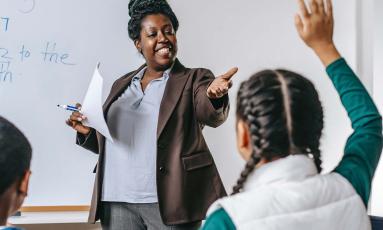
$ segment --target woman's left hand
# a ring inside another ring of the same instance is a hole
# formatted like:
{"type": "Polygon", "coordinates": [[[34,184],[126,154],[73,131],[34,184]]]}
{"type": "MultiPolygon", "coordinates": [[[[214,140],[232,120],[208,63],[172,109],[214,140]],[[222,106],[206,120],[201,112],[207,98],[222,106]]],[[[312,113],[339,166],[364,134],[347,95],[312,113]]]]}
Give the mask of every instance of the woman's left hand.
{"type": "Polygon", "coordinates": [[[217,99],[222,97],[227,94],[229,89],[231,88],[232,84],[231,78],[233,77],[238,70],[238,69],[239,68],[235,67],[231,69],[226,73],[216,78],[215,79],[210,85],[207,90],[207,96],[211,99],[217,99]]]}

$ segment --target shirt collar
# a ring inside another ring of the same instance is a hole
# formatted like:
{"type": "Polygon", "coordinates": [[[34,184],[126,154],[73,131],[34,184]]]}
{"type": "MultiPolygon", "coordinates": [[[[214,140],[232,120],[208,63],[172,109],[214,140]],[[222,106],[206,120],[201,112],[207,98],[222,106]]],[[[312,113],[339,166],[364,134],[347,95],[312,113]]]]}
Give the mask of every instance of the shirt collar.
{"type": "Polygon", "coordinates": [[[296,155],[292,155],[273,161],[262,166],[254,170],[245,183],[244,190],[249,190],[258,188],[263,185],[285,182],[294,181],[300,181],[318,174],[317,169],[313,160],[307,156],[302,154],[298,154],[296,155]]]}
{"type": "MultiPolygon", "coordinates": [[[[144,74],[146,69],[147,69],[147,66],[146,66],[140,70],[132,79],[132,81],[141,80],[144,74]]],[[[169,75],[171,71],[174,66],[174,61],[173,64],[166,70],[164,72],[162,76],[164,80],[167,80],[169,77],[169,75]]]]}

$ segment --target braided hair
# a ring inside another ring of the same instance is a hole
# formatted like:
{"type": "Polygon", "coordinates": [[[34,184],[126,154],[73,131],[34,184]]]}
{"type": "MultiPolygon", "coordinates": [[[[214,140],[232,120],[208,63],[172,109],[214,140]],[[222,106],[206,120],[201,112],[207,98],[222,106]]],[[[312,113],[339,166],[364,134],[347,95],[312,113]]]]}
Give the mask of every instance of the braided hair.
{"type": "Polygon", "coordinates": [[[129,7],[129,16],[131,17],[128,24],[128,29],[129,37],[134,41],[140,38],[141,24],[142,20],[148,15],[155,14],[163,14],[169,18],[175,31],[177,31],[179,26],[178,20],[176,16],[169,5],[166,0],[130,0],[128,7],[129,7]]]}
{"type": "Polygon", "coordinates": [[[240,193],[247,178],[259,162],[261,158],[270,161],[275,158],[280,158],[295,154],[304,154],[313,159],[319,173],[321,170],[321,163],[319,146],[323,125],[323,112],[321,103],[317,92],[314,86],[309,80],[298,74],[287,70],[277,69],[279,70],[265,70],[257,73],[252,76],[246,81],[242,83],[237,95],[237,109],[236,107],[237,118],[247,123],[251,134],[252,154],[233,189],[233,194],[240,193]]]}

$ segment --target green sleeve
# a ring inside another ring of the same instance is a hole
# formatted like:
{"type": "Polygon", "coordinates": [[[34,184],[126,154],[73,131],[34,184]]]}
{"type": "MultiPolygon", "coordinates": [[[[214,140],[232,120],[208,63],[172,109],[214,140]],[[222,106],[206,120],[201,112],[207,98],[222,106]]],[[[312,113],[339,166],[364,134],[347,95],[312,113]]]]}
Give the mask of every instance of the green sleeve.
{"type": "Polygon", "coordinates": [[[236,229],[234,224],[227,213],[226,212],[223,208],[217,210],[210,215],[209,215],[204,224],[201,228],[200,230],[234,230],[236,229]]]}
{"type": "Polygon", "coordinates": [[[367,206],[370,194],[371,186],[371,182],[379,160],[382,149],[382,119],[373,101],[362,84],[343,58],[341,58],[329,65],[326,70],[336,89],[352,123],[353,132],[348,139],[344,151],[344,155],[341,161],[334,171],[340,174],[350,182],[356,191],[361,197],[365,205],[367,206]]]}

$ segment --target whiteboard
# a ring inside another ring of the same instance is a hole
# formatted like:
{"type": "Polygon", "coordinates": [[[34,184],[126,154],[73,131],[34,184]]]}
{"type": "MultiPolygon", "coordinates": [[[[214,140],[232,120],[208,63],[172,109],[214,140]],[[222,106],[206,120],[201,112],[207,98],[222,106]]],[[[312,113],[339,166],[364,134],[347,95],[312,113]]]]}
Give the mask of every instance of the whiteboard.
{"type": "MultiPolygon", "coordinates": [[[[72,104],[78,101],[82,101],[97,62],[101,61],[101,72],[106,76],[110,76],[109,82],[131,69],[142,63],[142,59],[138,56],[128,37],[126,27],[128,20],[128,1],[120,0],[111,2],[84,0],[80,1],[72,0],[61,1],[57,0],[0,0],[0,7],[0,64],[1,71],[0,80],[1,114],[19,126],[30,140],[33,146],[32,173],[29,195],[24,205],[28,206],[35,205],[41,206],[60,205],[88,205],[90,201],[94,177],[92,172],[97,160],[97,156],[75,145],[75,133],[64,124],[70,112],[57,109],[56,104],[72,104]]],[[[105,91],[109,90],[111,84],[106,84],[105,91]]]]}
{"type": "MultiPolygon", "coordinates": [[[[61,103],[71,104],[83,99],[96,63],[101,62],[101,73],[106,79],[104,98],[113,81],[123,74],[139,66],[144,61],[135,49],[127,34],[128,10],[128,0],[103,1],[99,0],[0,0],[0,78],[0,113],[18,125],[25,133],[33,145],[32,174],[29,196],[26,201],[25,206],[74,205],[89,205],[94,177],[92,171],[98,157],[75,145],[75,133],[63,123],[69,113],[56,108],[56,104],[61,103]]],[[[180,22],[180,28],[178,32],[179,52],[178,56],[181,62],[189,67],[205,67],[211,69],[217,75],[223,73],[233,66],[239,66],[239,71],[234,80],[234,85],[229,95],[231,99],[231,111],[227,122],[217,129],[206,128],[204,132],[226,188],[230,191],[244,164],[236,150],[234,125],[235,119],[235,97],[239,83],[259,69],[281,67],[295,70],[311,78],[318,88],[324,106],[326,121],[322,146],[325,169],[330,170],[340,159],[345,141],[350,132],[350,124],[333,88],[320,63],[311,51],[302,44],[295,31],[293,18],[296,8],[295,1],[277,0],[245,0],[241,1],[219,0],[171,0],[170,2],[180,22]]],[[[356,54],[355,0],[337,0],[334,4],[336,23],[335,39],[339,48],[353,68],[356,54]]]]}

